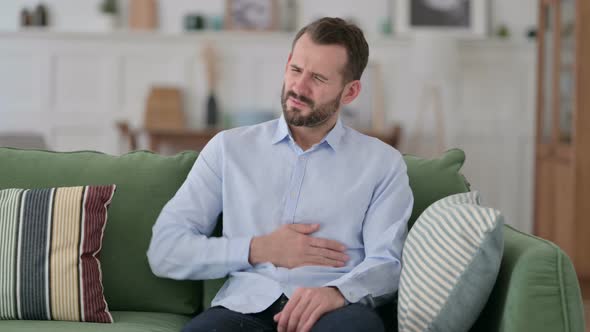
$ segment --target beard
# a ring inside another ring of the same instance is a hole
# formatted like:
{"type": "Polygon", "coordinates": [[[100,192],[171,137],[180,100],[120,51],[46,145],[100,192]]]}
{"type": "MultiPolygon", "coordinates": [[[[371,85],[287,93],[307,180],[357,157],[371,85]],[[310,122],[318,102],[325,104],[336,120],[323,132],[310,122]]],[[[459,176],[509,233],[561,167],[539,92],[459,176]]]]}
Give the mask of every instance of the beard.
{"type": "Polygon", "coordinates": [[[343,90],[338,95],[336,98],[323,104],[318,105],[311,99],[301,95],[298,95],[291,90],[285,92],[285,87],[284,83],[281,92],[281,102],[284,116],[287,123],[294,126],[301,127],[316,127],[324,123],[335,114],[337,113],[340,105],[340,100],[343,90]],[[308,105],[310,109],[310,114],[306,116],[302,114],[302,110],[296,107],[288,107],[286,103],[289,97],[292,97],[297,100],[308,105]]]}

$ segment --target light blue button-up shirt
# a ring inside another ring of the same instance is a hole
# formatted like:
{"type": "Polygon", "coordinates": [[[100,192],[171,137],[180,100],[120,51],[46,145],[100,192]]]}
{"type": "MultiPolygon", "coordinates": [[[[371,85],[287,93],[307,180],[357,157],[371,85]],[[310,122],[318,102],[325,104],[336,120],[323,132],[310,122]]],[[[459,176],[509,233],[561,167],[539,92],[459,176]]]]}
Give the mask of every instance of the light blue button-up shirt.
{"type": "Polygon", "coordinates": [[[392,297],[398,288],[401,266],[401,252],[407,233],[407,222],[412,211],[413,199],[403,158],[397,150],[374,138],[362,134],[341,124],[340,120],[321,142],[304,151],[293,140],[285,120],[281,118],[266,123],[223,131],[214,137],[199,155],[186,180],[175,195],[164,207],[153,229],[153,236],[148,252],[149,264],[156,275],[174,279],[212,279],[230,276],[212,302],[238,312],[250,313],[263,311],[284,293],[289,298],[298,287],[335,286],[350,303],[359,302],[374,306],[392,297]],[[282,225],[292,223],[317,223],[321,228],[310,236],[337,240],[347,247],[346,253],[350,258],[344,267],[306,266],[290,269],[265,263],[252,266],[249,262],[249,246],[253,237],[271,233],[282,225]],[[214,230],[217,218],[223,210],[223,238],[209,237],[214,230]]]}

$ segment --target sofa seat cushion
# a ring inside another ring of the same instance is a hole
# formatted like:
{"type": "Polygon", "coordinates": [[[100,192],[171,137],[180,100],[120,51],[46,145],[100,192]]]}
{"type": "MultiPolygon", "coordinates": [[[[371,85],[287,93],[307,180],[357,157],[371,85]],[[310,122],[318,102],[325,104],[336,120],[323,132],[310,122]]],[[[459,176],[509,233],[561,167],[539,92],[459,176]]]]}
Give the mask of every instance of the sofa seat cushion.
{"type": "Polygon", "coordinates": [[[0,321],[0,331],[5,332],[37,332],[41,331],[48,332],[119,332],[178,332],[192,318],[188,316],[173,314],[145,312],[110,311],[114,319],[114,324],[87,323],[59,321],[34,321],[30,320],[22,321],[11,320],[5,321],[0,321]]]}

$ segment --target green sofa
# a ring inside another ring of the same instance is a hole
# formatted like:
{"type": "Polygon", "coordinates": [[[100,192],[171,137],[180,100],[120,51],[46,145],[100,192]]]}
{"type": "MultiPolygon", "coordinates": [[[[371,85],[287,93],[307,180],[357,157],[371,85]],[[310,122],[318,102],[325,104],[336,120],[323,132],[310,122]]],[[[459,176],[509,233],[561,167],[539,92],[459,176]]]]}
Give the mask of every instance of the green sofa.
{"type": "MultiPolygon", "coordinates": [[[[0,189],[66,186],[93,184],[117,184],[117,190],[110,207],[101,256],[105,296],[116,323],[107,324],[49,321],[0,321],[0,332],[23,331],[178,331],[195,314],[206,307],[223,281],[180,281],[161,279],[154,276],[149,269],[146,254],[151,235],[151,228],[164,204],[172,197],[185,178],[197,156],[193,151],[167,157],[141,151],[134,152],[118,157],[88,151],[63,153],[44,151],[0,148],[0,189]]],[[[505,248],[500,272],[490,298],[472,331],[569,331],[584,332],[583,309],[580,290],[572,263],[566,255],[554,244],[505,226],[505,248]]],[[[446,195],[469,190],[469,186],[459,171],[465,156],[461,150],[450,150],[440,159],[429,160],[406,156],[411,185],[416,200],[411,222],[430,204],[446,195]]],[[[395,304],[380,308],[380,313],[388,325],[388,331],[396,331],[395,304]]]]}

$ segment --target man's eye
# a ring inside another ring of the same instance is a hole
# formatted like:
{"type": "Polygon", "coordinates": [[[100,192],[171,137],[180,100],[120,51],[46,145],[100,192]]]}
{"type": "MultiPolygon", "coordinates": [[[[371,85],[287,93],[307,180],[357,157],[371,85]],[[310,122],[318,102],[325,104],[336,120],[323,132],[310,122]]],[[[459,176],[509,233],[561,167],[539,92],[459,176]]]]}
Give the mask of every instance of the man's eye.
{"type": "Polygon", "coordinates": [[[292,71],[296,72],[300,72],[301,70],[297,68],[292,68],[292,71]]]}
{"type": "Polygon", "coordinates": [[[320,82],[323,83],[325,82],[322,78],[318,76],[314,76],[314,78],[315,80],[320,82]]]}

